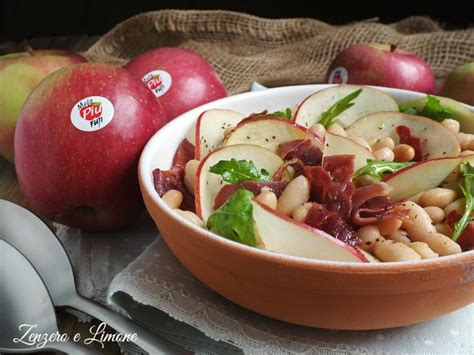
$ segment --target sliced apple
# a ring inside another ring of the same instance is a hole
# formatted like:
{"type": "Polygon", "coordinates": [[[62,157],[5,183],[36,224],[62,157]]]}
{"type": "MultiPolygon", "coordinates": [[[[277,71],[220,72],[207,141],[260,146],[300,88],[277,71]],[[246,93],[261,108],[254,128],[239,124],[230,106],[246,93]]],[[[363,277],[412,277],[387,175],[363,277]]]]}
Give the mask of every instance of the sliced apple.
{"type": "Polygon", "coordinates": [[[308,139],[312,140],[322,151],[322,144],[316,136],[311,132],[303,127],[285,120],[271,117],[263,117],[259,118],[247,119],[236,126],[224,139],[223,144],[227,146],[238,144],[251,144],[260,146],[277,153],[280,144],[293,140],[308,139]]]}
{"type": "Polygon", "coordinates": [[[227,183],[223,181],[221,176],[213,173],[209,172],[210,168],[222,160],[230,160],[233,158],[237,160],[251,160],[258,170],[264,169],[268,171],[271,177],[283,163],[282,159],[272,151],[256,145],[242,145],[237,145],[227,146],[214,151],[208,155],[200,164],[197,169],[196,176],[195,196],[196,204],[196,211],[199,217],[206,221],[212,212],[215,198],[220,189],[227,183]]]}
{"type": "Polygon", "coordinates": [[[390,175],[384,181],[392,188],[389,194],[390,199],[397,201],[408,198],[419,193],[439,186],[458,166],[462,159],[458,157],[453,158],[442,158],[422,161],[414,165],[409,166],[390,175]]]}
{"type": "Polygon", "coordinates": [[[323,260],[349,262],[367,262],[367,259],[363,256],[361,252],[324,232],[304,224],[295,222],[265,205],[253,200],[253,216],[259,237],[265,246],[266,250],[287,255],[323,260]]]}
{"type": "MultiPolygon", "coordinates": [[[[457,168],[452,171],[442,183],[440,186],[444,188],[449,188],[456,191],[461,192],[460,186],[459,184],[463,182],[461,181],[460,180],[461,176],[461,172],[459,168],[457,168]]],[[[470,154],[472,155],[463,156],[460,164],[463,163],[470,163],[472,167],[473,165],[474,167],[474,155],[470,154]]]]}
{"type": "Polygon", "coordinates": [[[335,103],[356,90],[363,88],[361,94],[353,101],[354,105],[342,113],[337,117],[337,121],[344,129],[362,117],[375,112],[388,111],[400,111],[397,102],[387,94],[372,87],[351,85],[339,85],[322,90],[306,98],[300,105],[295,114],[294,121],[304,127],[309,128],[320,120],[323,113],[329,109],[335,103]]]}
{"type": "Polygon", "coordinates": [[[244,114],[235,111],[224,109],[212,109],[202,113],[197,120],[195,131],[195,154],[197,160],[201,160],[211,152],[220,146],[224,137],[226,130],[234,127],[245,118],[244,114]]]}
{"type": "Polygon", "coordinates": [[[351,154],[355,155],[355,171],[367,164],[367,159],[375,159],[374,155],[366,148],[349,138],[329,133],[326,133],[324,145],[323,155],[323,159],[327,156],[338,155],[351,154]]]}
{"type": "Polygon", "coordinates": [[[455,134],[448,128],[436,121],[425,117],[393,112],[381,112],[366,116],[356,122],[347,129],[348,135],[365,139],[369,144],[373,144],[380,138],[387,137],[391,137],[395,142],[399,142],[399,138],[395,128],[402,125],[411,128],[412,134],[422,139],[422,151],[424,159],[428,159],[444,157],[452,157],[460,155],[460,148],[458,140],[455,134]]]}
{"type": "MultiPolygon", "coordinates": [[[[440,102],[442,106],[450,108],[453,112],[453,119],[457,120],[460,124],[460,128],[461,132],[469,133],[474,134],[474,113],[470,110],[463,104],[455,100],[448,98],[437,96],[435,96],[440,102]]],[[[408,103],[419,111],[423,109],[426,104],[427,98],[425,97],[410,102],[408,103]]]]}

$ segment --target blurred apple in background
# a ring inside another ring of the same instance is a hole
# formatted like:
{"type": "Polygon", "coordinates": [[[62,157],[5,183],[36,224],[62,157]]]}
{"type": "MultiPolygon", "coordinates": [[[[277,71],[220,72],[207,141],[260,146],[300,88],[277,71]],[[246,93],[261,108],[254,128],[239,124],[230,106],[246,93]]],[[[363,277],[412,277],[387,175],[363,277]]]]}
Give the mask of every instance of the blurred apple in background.
{"type": "Polygon", "coordinates": [[[144,211],[137,179],[137,165],[142,149],[151,136],[167,121],[165,113],[153,94],[139,81],[122,68],[98,64],[86,63],[65,68],[55,72],[42,81],[28,98],[20,114],[15,135],[15,166],[20,186],[33,210],[50,220],[89,230],[100,230],[113,229],[132,224],[137,221],[144,211]]]}
{"type": "Polygon", "coordinates": [[[439,95],[451,98],[465,103],[470,105],[474,105],[474,62],[459,66],[449,73],[445,79],[440,90],[439,95]]]}
{"type": "Polygon", "coordinates": [[[143,81],[159,100],[166,112],[170,120],[191,109],[211,101],[227,96],[226,90],[209,63],[200,55],[190,50],[171,47],[164,47],[143,52],[125,65],[126,69],[135,76],[143,81]]]}
{"type": "Polygon", "coordinates": [[[21,109],[28,96],[41,80],[49,74],[63,67],[73,64],[81,63],[87,60],[78,54],[72,52],[60,50],[41,50],[35,51],[31,51],[0,56],[0,155],[4,156],[8,161],[13,161],[13,142],[16,123],[21,109]]]}
{"type": "Polygon", "coordinates": [[[347,48],[338,54],[331,64],[326,76],[326,82],[336,84],[343,83],[372,85],[389,87],[417,91],[427,93],[433,93],[435,90],[435,80],[434,75],[429,65],[420,57],[413,53],[399,49],[392,45],[372,43],[374,44],[358,44],[347,48]]]}

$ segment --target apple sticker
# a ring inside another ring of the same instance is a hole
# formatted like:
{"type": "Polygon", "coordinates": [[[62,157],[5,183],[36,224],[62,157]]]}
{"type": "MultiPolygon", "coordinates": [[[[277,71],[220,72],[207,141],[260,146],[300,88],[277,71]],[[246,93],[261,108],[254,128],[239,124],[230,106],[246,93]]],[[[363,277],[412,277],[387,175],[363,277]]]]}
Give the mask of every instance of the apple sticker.
{"type": "Polygon", "coordinates": [[[114,108],[112,103],[107,98],[100,96],[91,96],[83,99],[76,103],[73,107],[70,115],[72,124],[78,129],[85,132],[95,132],[105,127],[112,121],[114,114],[114,108]]]}
{"type": "Polygon", "coordinates": [[[336,67],[330,74],[328,79],[328,83],[333,84],[346,84],[348,80],[348,71],[343,67],[336,67]]]}
{"type": "Polygon", "coordinates": [[[155,70],[146,74],[142,79],[142,80],[153,93],[157,97],[164,95],[170,88],[172,83],[172,79],[171,75],[167,72],[163,70],[155,70]]]}

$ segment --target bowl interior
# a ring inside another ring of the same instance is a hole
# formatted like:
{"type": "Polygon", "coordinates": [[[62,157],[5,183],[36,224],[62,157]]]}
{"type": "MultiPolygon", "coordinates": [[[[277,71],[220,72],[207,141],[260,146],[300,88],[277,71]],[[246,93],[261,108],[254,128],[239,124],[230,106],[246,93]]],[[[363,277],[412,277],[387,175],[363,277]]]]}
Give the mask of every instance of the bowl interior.
{"type": "MultiPolygon", "coordinates": [[[[244,114],[249,114],[266,110],[270,112],[296,106],[309,95],[334,85],[318,84],[274,88],[262,91],[245,93],[221,99],[199,107],[183,114],[167,124],[150,139],[143,152],[140,160],[139,171],[142,186],[152,198],[154,203],[164,210],[169,210],[170,215],[174,215],[171,210],[160,198],[154,187],[152,172],[155,168],[170,169],[176,150],[185,137],[194,144],[195,140],[195,123],[201,113],[207,110],[215,108],[235,110],[244,114]]],[[[242,248],[251,249],[254,253],[269,254],[274,258],[280,258],[307,263],[328,264],[352,264],[347,266],[356,270],[360,267],[376,267],[380,269],[391,269],[392,265],[396,264],[408,269],[413,266],[414,262],[370,264],[346,263],[316,260],[271,253],[258,249],[248,247],[214,235],[210,232],[202,230],[191,223],[183,220],[191,229],[199,229],[199,233],[206,233],[212,238],[219,238],[223,243],[227,243],[238,249],[242,248]]],[[[403,90],[376,87],[388,94],[401,104],[425,96],[425,94],[403,90]]],[[[422,264],[437,264],[459,258],[462,255],[470,254],[474,255],[474,251],[435,259],[428,259],[415,262],[416,265],[422,264]]],[[[179,216],[175,215],[177,219],[181,219],[179,216]]]]}

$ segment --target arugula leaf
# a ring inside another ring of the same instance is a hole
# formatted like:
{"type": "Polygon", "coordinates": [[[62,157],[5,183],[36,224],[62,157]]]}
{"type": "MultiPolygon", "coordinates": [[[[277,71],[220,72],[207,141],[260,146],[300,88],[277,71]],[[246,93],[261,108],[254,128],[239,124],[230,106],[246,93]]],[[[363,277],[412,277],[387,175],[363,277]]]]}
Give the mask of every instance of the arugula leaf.
{"type": "Polygon", "coordinates": [[[424,116],[435,120],[441,122],[446,119],[451,118],[454,116],[453,110],[449,107],[442,106],[439,99],[431,95],[427,95],[427,99],[425,105],[421,110],[417,109],[414,105],[409,103],[400,106],[400,111],[406,113],[424,116]]]}
{"type": "Polygon", "coordinates": [[[474,192],[474,167],[469,164],[471,163],[466,163],[461,165],[461,170],[464,177],[464,184],[460,186],[463,194],[466,200],[466,204],[464,213],[462,217],[455,225],[454,231],[451,237],[452,240],[457,241],[471,219],[471,215],[473,211],[474,207],[474,200],[473,196],[474,192]]]}
{"type": "Polygon", "coordinates": [[[293,119],[292,118],[292,111],[290,108],[286,108],[285,111],[277,111],[270,113],[266,113],[268,112],[264,111],[261,113],[254,114],[253,117],[256,118],[264,116],[265,117],[271,116],[272,117],[281,118],[289,120],[293,119]]]}
{"type": "Polygon", "coordinates": [[[239,189],[233,193],[226,203],[217,210],[211,214],[207,221],[207,228],[226,238],[237,242],[255,247],[257,242],[255,233],[253,217],[253,208],[251,201],[254,196],[252,192],[244,189],[239,189]]]}
{"type": "Polygon", "coordinates": [[[230,160],[222,160],[217,163],[210,168],[210,172],[216,174],[221,175],[225,182],[234,183],[238,183],[245,180],[264,181],[272,181],[268,171],[262,168],[259,172],[252,161],[246,160],[237,160],[233,158],[230,160]]]}
{"type": "Polygon", "coordinates": [[[363,89],[362,88],[355,91],[341,99],[331,106],[327,111],[323,112],[321,118],[319,122],[321,124],[326,128],[330,127],[333,123],[335,117],[339,115],[354,105],[352,101],[358,97],[361,93],[363,89]]]}
{"type": "Polygon", "coordinates": [[[372,176],[378,180],[382,180],[383,174],[388,173],[392,173],[412,164],[414,163],[409,162],[398,162],[384,161],[380,161],[369,159],[367,159],[367,165],[360,168],[355,172],[352,178],[354,180],[364,175],[368,175],[372,176]]]}

